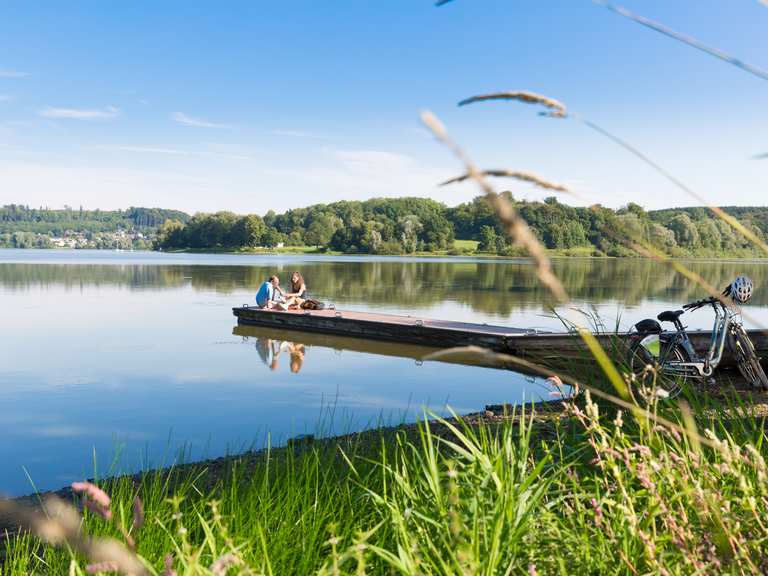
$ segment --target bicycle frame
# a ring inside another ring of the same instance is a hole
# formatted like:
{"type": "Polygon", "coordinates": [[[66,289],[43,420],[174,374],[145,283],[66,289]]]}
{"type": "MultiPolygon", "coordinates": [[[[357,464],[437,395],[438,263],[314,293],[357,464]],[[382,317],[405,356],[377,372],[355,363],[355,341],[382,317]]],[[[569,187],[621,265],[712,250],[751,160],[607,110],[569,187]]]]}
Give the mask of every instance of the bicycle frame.
{"type": "MultiPolygon", "coordinates": [[[[709,348],[705,356],[700,356],[695,350],[685,329],[679,321],[676,322],[676,332],[663,343],[661,356],[659,362],[665,372],[678,375],[699,378],[705,378],[710,377],[721,361],[729,329],[738,312],[725,306],[720,302],[715,302],[711,304],[715,312],[715,316],[709,348]],[[677,345],[681,346],[687,353],[690,361],[682,362],[668,358],[677,345]]],[[[661,333],[660,338],[667,337],[669,333],[661,333]]]]}

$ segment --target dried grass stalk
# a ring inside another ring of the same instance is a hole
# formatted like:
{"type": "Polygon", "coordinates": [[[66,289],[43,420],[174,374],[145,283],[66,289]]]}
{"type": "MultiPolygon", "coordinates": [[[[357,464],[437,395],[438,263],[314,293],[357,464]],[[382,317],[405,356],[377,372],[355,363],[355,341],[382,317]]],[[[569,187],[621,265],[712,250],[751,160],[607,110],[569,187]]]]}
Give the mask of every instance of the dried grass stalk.
{"type": "Polygon", "coordinates": [[[484,193],[486,199],[494,209],[506,233],[518,245],[524,248],[535,262],[537,275],[539,279],[550,291],[558,302],[562,304],[569,302],[569,297],[562,284],[552,270],[551,264],[544,247],[536,237],[524,219],[520,216],[512,205],[496,193],[486,180],[482,172],[478,170],[465,152],[451,139],[442,123],[430,111],[426,111],[421,114],[422,122],[431,130],[436,137],[449,147],[463,163],[467,171],[467,177],[476,181],[484,193]]]}
{"type": "MultiPolygon", "coordinates": [[[[525,221],[518,213],[510,202],[496,193],[462,148],[457,145],[448,135],[444,126],[430,111],[424,111],[421,116],[423,122],[463,163],[469,177],[476,181],[485,195],[486,200],[490,203],[507,235],[518,245],[525,249],[536,265],[536,272],[540,282],[548,289],[559,304],[567,304],[570,300],[564,287],[553,271],[546,250],[525,221]]],[[[585,328],[581,327],[577,331],[616,390],[622,398],[629,399],[630,394],[625,382],[603,348],[593,334],[585,328]]]]}
{"type": "MultiPolygon", "coordinates": [[[[534,174],[526,172],[503,170],[485,170],[480,173],[485,177],[507,177],[531,183],[540,188],[545,189],[563,192],[569,192],[569,189],[563,185],[549,182],[534,174]]],[[[442,182],[439,186],[443,186],[464,181],[472,177],[467,173],[442,182]]]]}
{"type": "MultiPolygon", "coordinates": [[[[594,3],[604,7],[609,10],[653,30],[724,61],[764,80],[768,80],[768,71],[758,67],[751,65],[731,55],[716,48],[707,45],[692,37],[673,30],[662,24],[634,13],[621,6],[614,5],[604,0],[593,0],[594,3]]],[[[762,3],[766,4],[766,0],[761,0],[762,3]]]]}
{"type": "Polygon", "coordinates": [[[753,232],[747,228],[734,217],[728,214],[718,207],[711,204],[664,168],[631,144],[587,119],[579,118],[585,125],[604,136],[625,149],[645,163],[678,188],[703,204],[718,217],[727,223],[768,255],[768,245],[753,232]]]}
{"type": "MultiPolygon", "coordinates": [[[[724,306],[729,307],[733,306],[733,302],[724,295],[721,289],[716,288],[704,279],[701,275],[687,267],[681,262],[662,252],[643,240],[619,234],[615,229],[609,226],[604,226],[601,231],[644,257],[655,260],[670,267],[689,280],[703,288],[709,295],[718,299],[724,306]]],[[[760,323],[756,318],[741,309],[740,313],[744,319],[759,327],[760,323]]],[[[597,211],[598,206],[591,206],[592,211],[597,211]]]]}
{"type": "MultiPolygon", "coordinates": [[[[718,207],[711,204],[668,171],[638,149],[622,139],[598,125],[580,116],[571,114],[571,117],[576,118],[588,127],[604,136],[633,154],[677,187],[707,206],[707,208],[767,254],[768,254],[768,244],[761,239],[752,231],[747,228],[734,217],[728,214],[718,207]]],[[[492,94],[472,97],[461,101],[459,105],[467,104],[472,102],[496,99],[511,99],[539,103],[548,107],[557,106],[562,113],[553,113],[548,116],[566,118],[565,106],[556,100],[527,92],[500,92],[492,94]]],[[[465,179],[472,176],[468,173],[459,179],[465,179]]],[[[768,154],[756,156],[758,158],[768,157],[768,154]]],[[[454,179],[446,182],[458,181],[454,179]]],[[[592,0],[604,4],[598,0],[592,0]]]]}
{"type": "Polygon", "coordinates": [[[546,114],[553,117],[566,117],[567,113],[565,105],[558,101],[548,97],[527,91],[503,91],[501,92],[492,93],[481,95],[473,96],[459,102],[458,105],[462,106],[477,102],[493,100],[517,100],[525,103],[542,105],[552,111],[546,114]]]}

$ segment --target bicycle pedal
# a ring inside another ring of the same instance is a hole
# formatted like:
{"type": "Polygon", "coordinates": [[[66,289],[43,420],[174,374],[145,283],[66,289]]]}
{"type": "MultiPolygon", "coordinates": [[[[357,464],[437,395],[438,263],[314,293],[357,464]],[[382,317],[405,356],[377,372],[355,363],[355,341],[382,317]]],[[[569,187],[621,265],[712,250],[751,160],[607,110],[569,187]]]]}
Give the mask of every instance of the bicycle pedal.
{"type": "Polygon", "coordinates": [[[716,379],[713,377],[709,377],[704,380],[705,384],[711,386],[716,384],[716,379]]]}

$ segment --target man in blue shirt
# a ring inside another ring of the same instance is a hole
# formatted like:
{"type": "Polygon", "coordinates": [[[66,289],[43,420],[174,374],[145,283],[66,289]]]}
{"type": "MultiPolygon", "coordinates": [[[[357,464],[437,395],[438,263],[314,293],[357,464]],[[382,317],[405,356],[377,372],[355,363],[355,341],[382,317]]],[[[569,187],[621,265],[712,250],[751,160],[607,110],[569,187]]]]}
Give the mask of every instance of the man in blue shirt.
{"type": "Polygon", "coordinates": [[[286,310],[288,309],[284,302],[283,291],[279,286],[279,278],[276,276],[272,276],[261,285],[256,295],[256,303],[259,308],[286,310]]]}

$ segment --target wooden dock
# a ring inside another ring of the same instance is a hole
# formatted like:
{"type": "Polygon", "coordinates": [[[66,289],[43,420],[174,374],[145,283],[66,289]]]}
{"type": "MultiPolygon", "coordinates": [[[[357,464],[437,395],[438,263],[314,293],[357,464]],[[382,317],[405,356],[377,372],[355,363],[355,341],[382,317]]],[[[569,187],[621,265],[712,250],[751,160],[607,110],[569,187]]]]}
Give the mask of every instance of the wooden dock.
{"type": "MultiPolygon", "coordinates": [[[[296,331],[417,345],[437,349],[467,346],[476,346],[533,360],[543,364],[560,363],[567,358],[588,358],[589,354],[581,338],[575,333],[541,331],[491,325],[429,319],[409,316],[340,310],[306,311],[274,311],[245,306],[232,309],[240,324],[260,326],[296,331]]],[[[750,330],[749,334],[760,356],[768,356],[768,331],[750,330]]],[[[598,338],[606,349],[614,349],[627,340],[628,333],[599,334],[598,338]]],[[[711,335],[709,331],[690,331],[689,335],[696,349],[702,351],[708,348],[711,335]]],[[[726,352],[725,365],[729,361],[726,352]]]]}

